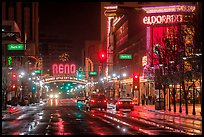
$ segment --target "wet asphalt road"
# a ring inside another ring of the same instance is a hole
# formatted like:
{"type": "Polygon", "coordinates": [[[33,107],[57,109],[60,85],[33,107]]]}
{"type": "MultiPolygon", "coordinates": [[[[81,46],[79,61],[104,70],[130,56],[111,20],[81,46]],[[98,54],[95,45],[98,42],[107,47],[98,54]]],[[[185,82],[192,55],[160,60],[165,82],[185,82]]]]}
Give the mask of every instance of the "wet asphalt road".
{"type": "Polygon", "coordinates": [[[191,121],[184,119],[180,119],[169,116],[166,116],[153,113],[146,113],[141,110],[134,111],[130,112],[119,111],[117,112],[111,109],[101,111],[97,110],[86,111],[82,108],[77,107],[75,100],[64,100],[60,102],[58,101],[53,101],[43,105],[32,106],[26,107],[20,112],[7,118],[2,121],[2,134],[5,135],[141,135],[145,134],[152,135],[181,135],[189,133],[193,130],[192,126],[199,131],[202,126],[201,122],[197,121],[191,121]],[[185,132],[185,130],[189,130],[189,132],[185,132]]]}

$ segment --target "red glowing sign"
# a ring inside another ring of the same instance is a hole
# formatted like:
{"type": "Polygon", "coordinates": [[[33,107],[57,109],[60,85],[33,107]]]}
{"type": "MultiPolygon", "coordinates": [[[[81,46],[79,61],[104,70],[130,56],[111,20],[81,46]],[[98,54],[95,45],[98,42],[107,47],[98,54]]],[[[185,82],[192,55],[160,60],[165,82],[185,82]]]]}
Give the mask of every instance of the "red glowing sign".
{"type": "MultiPolygon", "coordinates": [[[[161,27],[153,27],[152,32],[149,33],[151,33],[151,37],[153,46],[151,47],[154,49],[149,49],[149,52],[151,52],[153,51],[152,57],[151,57],[153,60],[152,64],[157,64],[161,63],[159,61],[160,56],[159,58],[160,55],[162,59],[163,58],[164,58],[164,54],[167,54],[167,53],[163,51],[166,51],[161,49],[167,49],[167,41],[170,45],[174,45],[174,50],[178,50],[179,40],[178,34],[179,34],[178,26],[174,25],[175,26],[161,27]],[[156,47],[157,45],[160,50],[160,53],[156,52],[156,47]]],[[[163,61],[164,64],[164,61],[168,62],[168,61],[167,57],[165,61],[164,59],[163,61]]],[[[168,53],[169,56],[170,55],[174,53],[168,53]]]]}
{"type": "Polygon", "coordinates": [[[76,73],[76,65],[74,64],[68,65],[70,64],[53,64],[52,66],[52,70],[53,74],[72,74],[76,73]]]}
{"type": "Polygon", "coordinates": [[[143,23],[146,24],[150,25],[159,24],[165,24],[174,23],[178,23],[183,21],[183,16],[181,15],[161,15],[163,16],[159,15],[157,16],[145,16],[143,19],[143,23]]]}

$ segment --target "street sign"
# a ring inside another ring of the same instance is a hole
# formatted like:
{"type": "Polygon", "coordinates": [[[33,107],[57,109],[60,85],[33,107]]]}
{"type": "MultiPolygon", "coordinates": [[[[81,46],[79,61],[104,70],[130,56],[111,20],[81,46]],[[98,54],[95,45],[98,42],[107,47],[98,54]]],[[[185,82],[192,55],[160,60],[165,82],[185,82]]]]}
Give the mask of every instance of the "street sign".
{"type": "Polygon", "coordinates": [[[121,59],[132,59],[132,55],[130,54],[120,54],[119,57],[121,59]]]}
{"type": "Polygon", "coordinates": [[[34,70],[34,73],[37,74],[41,74],[41,70],[34,70]]]}
{"type": "Polygon", "coordinates": [[[7,46],[7,50],[25,50],[25,48],[24,44],[8,44],[7,46]]]}
{"type": "Polygon", "coordinates": [[[93,76],[97,75],[97,72],[93,71],[91,72],[89,72],[89,76],[93,76]]]}
{"type": "Polygon", "coordinates": [[[10,40],[20,38],[20,33],[18,32],[2,32],[2,39],[5,40],[10,40]]]}

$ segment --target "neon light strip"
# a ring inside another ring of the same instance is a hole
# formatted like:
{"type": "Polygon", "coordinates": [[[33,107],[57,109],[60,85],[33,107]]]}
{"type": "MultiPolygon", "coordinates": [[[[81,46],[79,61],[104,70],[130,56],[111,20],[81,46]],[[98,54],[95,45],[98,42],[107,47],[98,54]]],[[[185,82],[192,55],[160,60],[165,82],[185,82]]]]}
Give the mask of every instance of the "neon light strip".
{"type": "Polygon", "coordinates": [[[117,6],[108,6],[103,8],[107,9],[117,9],[119,7],[117,6]]]}
{"type": "Polygon", "coordinates": [[[150,27],[146,27],[146,42],[147,56],[147,66],[150,66],[151,62],[151,47],[150,44],[151,46],[150,41],[151,43],[150,34],[150,27]]]}
{"type": "Polygon", "coordinates": [[[194,12],[195,10],[195,6],[191,5],[174,5],[172,6],[167,6],[151,7],[143,7],[142,9],[146,11],[146,13],[160,13],[175,12],[194,12]]]}
{"type": "Polygon", "coordinates": [[[116,17],[113,22],[114,27],[124,16],[124,15],[121,17],[116,17]]]}
{"type": "MultiPolygon", "coordinates": [[[[111,23],[110,25],[111,21],[111,18],[114,18],[112,17],[108,17],[107,20],[107,28],[106,32],[107,30],[106,38],[107,36],[107,40],[106,43],[107,41],[106,45],[106,49],[107,53],[106,51],[107,55],[106,54],[107,58],[106,62],[108,62],[109,57],[108,52],[109,42],[110,36],[109,38],[110,28],[111,23]]],[[[106,65],[105,70],[106,70],[105,73],[108,71],[108,67],[106,65]]]]}

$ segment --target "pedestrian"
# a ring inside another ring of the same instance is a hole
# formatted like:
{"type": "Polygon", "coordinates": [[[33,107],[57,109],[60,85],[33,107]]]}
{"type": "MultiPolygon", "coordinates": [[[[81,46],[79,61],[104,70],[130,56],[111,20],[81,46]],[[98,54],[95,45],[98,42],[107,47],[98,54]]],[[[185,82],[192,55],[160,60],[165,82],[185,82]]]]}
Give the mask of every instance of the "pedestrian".
{"type": "Polygon", "coordinates": [[[145,94],[142,94],[142,98],[141,96],[142,101],[142,105],[146,104],[145,103],[145,94]]]}
{"type": "Polygon", "coordinates": [[[152,102],[152,96],[151,95],[147,98],[149,98],[149,104],[153,103],[152,102]]]}
{"type": "Polygon", "coordinates": [[[148,105],[148,97],[147,95],[145,99],[146,101],[146,105],[148,105]]]}
{"type": "Polygon", "coordinates": [[[153,104],[154,106],[156,97],[155,95],[152,97],[153,104]]]}

